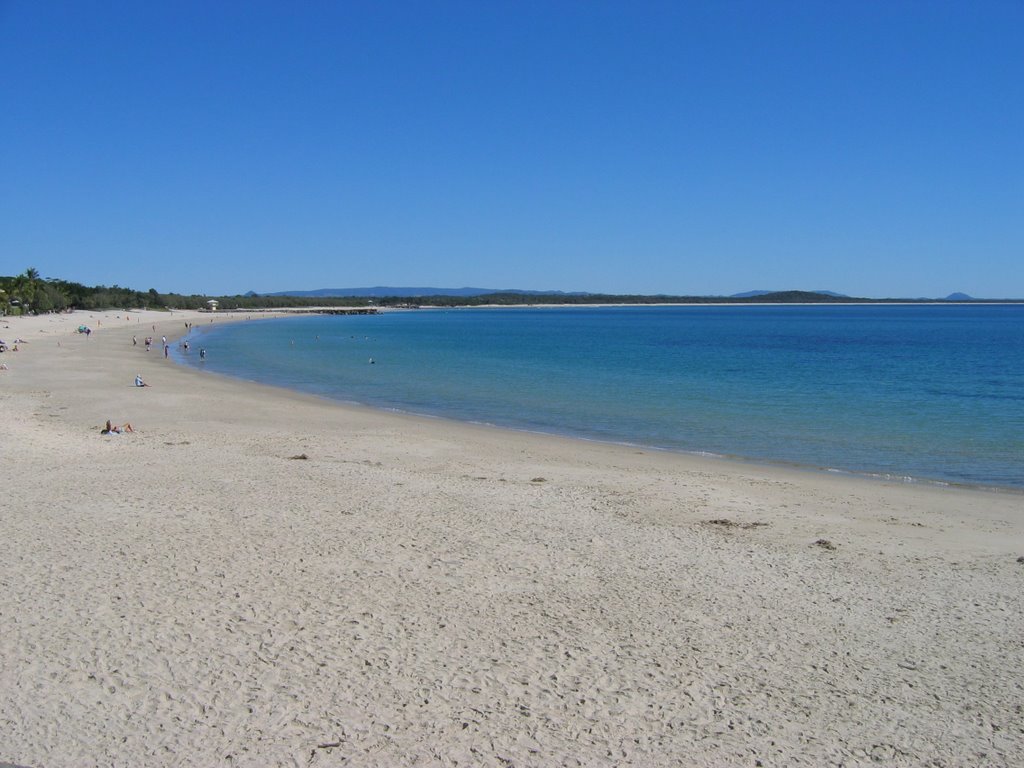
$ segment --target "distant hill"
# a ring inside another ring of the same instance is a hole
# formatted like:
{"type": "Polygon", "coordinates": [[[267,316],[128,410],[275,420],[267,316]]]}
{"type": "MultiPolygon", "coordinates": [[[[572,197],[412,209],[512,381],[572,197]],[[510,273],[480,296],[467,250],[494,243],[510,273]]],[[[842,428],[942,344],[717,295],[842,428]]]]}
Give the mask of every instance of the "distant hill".
{"type": "Polygon", "coordinates": [[[470,287],[454,288],[374,286],[376,287],[346,288],[328,288],[324,289],[284,291],[260,294],[264,296],[327,297],[415,297],[438,296],[467,297],[506,293],[529,295],[556,295],[573,296],[587,295],[581,292],[569,293],[561,291],[544,291],[517,289],[495,289],[470,287]]]}
{"type": "Polygon", "coordinates": [[[582,292],[483,289],[470,287],[457,288],[376,286],[364,288],[321,289],[313,291],[288,291],[260,294],[246,294],[248,301],[296,301],[307,305],[312,302],[335,303],[345,301],[383,306],[395,304],[420,303],[443,306],[512,306],[535,303],[577,305],[600,304],[644,304],[677,303],[683,304],[750,303],[816,303],[863,302],[870,300],[853,298],[830,292],[795,291],[754,292],[750,295],[734,297],[657,294],[605,294],[582,292]]]}
{"type": "MultiPolygon", "coordinates": [[[[762,290],[754,290],[733,294],[728,298],[751,298],[780,293],[786,293],[782,291],[762,290]]],[[[847,295],[826,290],[813,290],[805,293],[815,294],[819,294],[836,298],[850,298],[847,295]]]]}
{"type": "MultiPolygon", "coordinates": [[[[428,297],[470,297],[500,294],[508,295],[581,297],[594,295],[587,292],[578,291],[574,292],[519,289],[501,289],[470,287],[455,288],[374,286],[372,287],[340,288],[329,288],[310,290],[295,290],[271,292],[260,294],[250,291],[245,296],[268,296],[272,297],[285,296],[310,298],[367,297],[392,297],[405,298],[428,297]]],[[[812,299],[816,296],[823,296],[833,298],[850,298],[846,295],[827,290],[805,291],[785,291],[755,290],[731,295],[727,298],[743,299],[758,298],[768,296],[791,296],[798,295],[806,299],[812,299]]],[[[653,296],[669,296],[666,294],[656,294],[653,296]]]]}
{"type": "Polygon", "coordinates": [[[580,305],[605,303],[616,304],[690,303],[695,304],[730,303],[744,304],[793,303],[858,303],[927,302],[945,301],[956,302],[985,302],[961,292],[955,292],[943,298],[898,298],[872,299],[851,296],[828,290],[805,291],[793,290],[774,291],[754,290],[726,296],[657,294],[606,294],[578,291],[574,292],[470,287],[452,288],[428,287],[375,286],[365,287],[282,291],[259,294],[251,291],[243,295],[250,301],[267,303],[288,297],[307,306],[318,301],[328,303],[348,300],[360,304],[375,304],[380,306],[413,303],[447,306],[479,306],[542,303],[580,305]]]}
{"type": "Polygon", "coordinates": [[[854,298],[827,291],[806,291],[791,290],[783,291],[758,292],[753,295],[742,298],[737,297],[736,301],[755,303],[829,303],[864,302],[869,300],[858,298],[854,298]]]}

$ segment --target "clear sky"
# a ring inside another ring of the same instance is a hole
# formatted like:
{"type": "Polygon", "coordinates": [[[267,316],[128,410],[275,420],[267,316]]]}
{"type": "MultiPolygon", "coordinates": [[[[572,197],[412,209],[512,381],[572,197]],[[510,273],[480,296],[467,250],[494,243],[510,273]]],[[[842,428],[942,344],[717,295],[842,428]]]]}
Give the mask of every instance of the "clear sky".
{"type": "Polygon", "coordinates": [[[0,275],[37,267],[43,276],[165,292],[221,294],[374,285],[550,289],[621,293],[726,294],[752,289],[828,289],[860,296],[943,296],[955,290],[982,297],[1024,297],[1024,2],[1017,0],[602,2],[419,1],[415,2],[156,2],[0,0],[0,275]]]}

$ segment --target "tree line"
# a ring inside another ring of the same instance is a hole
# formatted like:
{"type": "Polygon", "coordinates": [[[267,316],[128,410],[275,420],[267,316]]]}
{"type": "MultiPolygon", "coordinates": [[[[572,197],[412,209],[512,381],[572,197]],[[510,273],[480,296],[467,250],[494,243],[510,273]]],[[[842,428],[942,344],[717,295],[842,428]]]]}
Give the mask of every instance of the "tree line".
{"type": "Polygon", "coordinates": [[[141,291],[114,285],[88,287],[79,283],[51,278],[41,278],[38,270],[31,267],[17,276],[0,276],[0,314],[34,314],[72,310],[137,309],[182,309],[199,310],[208,309],[210,300],[215,299],[220,310],[252,310],[288,307],[403,307],[428,306],[457,307],[553,304],[572,305],[617,304],[704,304],[719,303],[742,304],[775,303],[883,303],[887,300],[842,297],[806,291],[786,291],[746,297],[722,297],[667,295],[568,294],[562,293],[543,294],[507,292],[483,294],[475,296],[391,296],[369,297],[275,296],[251,294],[229,296],[187,295],[159,292],[153,288],[141,291]]]}
{"type": "Polygon", "coordinates": [[[344,306],[366,306],[374,304],[374,300],[360,297],[278,297],[251,295],[226,296],[188,295],[158,292],[154,287],[144,291],[113,285],[86,286],[80,283],[52,278],[42,278],[36,268],[30,267],[20,274],[12,276],[0,276],[0,314],[12,315],[25,314],[38,314],[73,310],[146,309],[164,310],[173,309],[207,309],[210,298],[217,300],[219,309],[266,309],[283,307],[344,306]]]}
{"type": "Polygon", "coordinates": [[[332,307],[347,306],[406,307],[422,305],[449,307],[504,306],[531,304],[570,304],[583,305],[606,304],[709,303],[726,301],[733,303],[794,302],[820,302],[851,301],[822,294],[792,291],[738,299],[715,297],[650,295],[493,293],[474,296],[431,296],[413,297],[387,296],[374,297],[264,296],[253,294],[229,296],[186,295],[160,292],[153,288],[143,291],[117,286],[87,286],[74,282],[51,278],[42,279],[38,270],[30,267],[23,273],[13,276],[0,276],[0,314],[35,314],[73,310],[138,309],[184,309],[197,310],[208,309],[211,298],[216,300],[220,310],[250,310],[286,307],[332,307]]]}

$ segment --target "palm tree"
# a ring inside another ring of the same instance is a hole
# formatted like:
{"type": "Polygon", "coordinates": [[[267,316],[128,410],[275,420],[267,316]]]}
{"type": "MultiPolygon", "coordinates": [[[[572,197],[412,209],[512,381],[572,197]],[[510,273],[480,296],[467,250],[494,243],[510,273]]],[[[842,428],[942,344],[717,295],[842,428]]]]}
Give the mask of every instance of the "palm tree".
{"type": "Polygon", "coordinates": [[[40,284],[39,271],[31,266],[23,274],[15,276],[12,287],[11,296],[12,300],[18,300],[21,306],[21,313],[24,314],[28,312],[34,302],[36,293],[40,284]]]}

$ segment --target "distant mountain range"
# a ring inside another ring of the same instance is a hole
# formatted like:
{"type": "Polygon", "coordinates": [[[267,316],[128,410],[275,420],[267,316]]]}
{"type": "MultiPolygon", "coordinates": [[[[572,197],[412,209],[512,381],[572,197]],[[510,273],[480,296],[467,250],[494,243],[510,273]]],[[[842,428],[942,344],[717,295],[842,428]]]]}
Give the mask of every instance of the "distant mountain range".
{"type": "MultiPolygon", "coordinates": [[[[357,297],[362,298],[375,297],[415,298],[420,297],[472,297],[496,294],[515,294],[527,296],[555,296],[578,297],[596,295],[589,292],[569,292],[553,290],[548,291],[521,289],[501,289],[470,287],[454,288],[374,286],[369,287],[282,291],[259,294],[250,290],[245,296],[298,297],[321,298],[357,297]]],[[[792,291],[753,290],[734,294],[722,298],[747,299],[778,294],[799,294],[805,296],[821,295],[833,299],[852,299],[849,295],[827,290],[803,291],[796,292],[792,291]]],[[[918,297],[914,301],[942,300],[951,301],[972,301],[977,299],[961,292],[954,292],[943,298],[933,299],[918,297]]]]}
{"type": "MultiPolygon", "coordinates": [[[[951,301],[955,302],[974,301],[978,299],[965,293],[959,292],[954,292],[943,298],[915,297],[913,301],[951,301]]],[[[754,290],[741,293],[733,294],[728,298],[749,298],[777,293],[781,291],[759,290],[754,290]]],[[[836,298],[852,298],[848,295],[827,290],[814,290],[809,293],[819,294],[836,298]]]]}
{"type": "MultiPolygon", "coordinates": [[[[779,293],[782,291],[766,290],[754,290],[730,295],[729,298],[748,298],[767,295],[775,293],[779,293]]],[[[848,295],[826,290],[815,290],[809,292],[838,298],[850,298],[848,295]]]]}
{"type": "Polygon", "coordinates": [[[260,294],[251,292],[246,295],[313,297],[407,297],[442,296],[469,297],[500,293],[513,293],[527,295],[587,295],[583,292],[544,291],[516,289],[493,289],[468,287],[456,288],[376,286],[357,288],[332,288],[303,291],[284,291],[260,294]]]}

